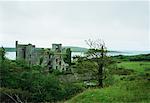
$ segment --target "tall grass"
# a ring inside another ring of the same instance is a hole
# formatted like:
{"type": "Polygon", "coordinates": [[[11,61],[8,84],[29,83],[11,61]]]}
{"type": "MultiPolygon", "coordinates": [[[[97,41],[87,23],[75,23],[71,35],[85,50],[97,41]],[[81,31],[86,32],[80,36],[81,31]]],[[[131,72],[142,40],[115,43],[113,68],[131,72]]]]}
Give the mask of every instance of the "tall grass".
{"type": "Polygon", "coordinates": [[[137,102],[142,103],[140,102],[146,103],[150,102],[150,86],[149,88],[150,83],[146,80],[139,81],[137,80],[135,81],[124,81],[120,82],[117,84],[113,86],[107,88],[99,89],[89,89],[86,91],[76,96],[69,101],[65,102],[68,103],[111,103],[111,102],[115,103],[119,102],[118,103],[122,102],[125,103],[130,102],[139,103],[137,102]]]}

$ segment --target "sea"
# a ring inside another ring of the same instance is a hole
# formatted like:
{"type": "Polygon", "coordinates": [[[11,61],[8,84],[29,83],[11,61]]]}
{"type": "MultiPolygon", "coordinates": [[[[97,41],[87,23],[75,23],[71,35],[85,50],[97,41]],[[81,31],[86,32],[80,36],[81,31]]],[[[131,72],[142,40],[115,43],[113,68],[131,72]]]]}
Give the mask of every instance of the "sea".
{"type": "MultiPolygon", "coordinates": [[[[150,54],[150,51],[117,51],[115,52],[110,52],[106,53],[110,56],[124,55],[129,56],[143,54],[150,54]]],[[[6,56],[8,59],[15,60],[16,58],[16,52],[6,52],[6,56]]],[[[83,56],[86,54],[83,52],[72,52],[72,56],[71,54],[72,57],[77,56],[83,56]]]]}

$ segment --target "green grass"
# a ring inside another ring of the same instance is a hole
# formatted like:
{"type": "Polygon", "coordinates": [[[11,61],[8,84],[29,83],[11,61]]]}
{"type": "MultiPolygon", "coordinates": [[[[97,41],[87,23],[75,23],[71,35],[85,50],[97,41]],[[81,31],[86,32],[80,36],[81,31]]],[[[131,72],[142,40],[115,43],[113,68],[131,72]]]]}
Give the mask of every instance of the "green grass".
{"type": "Polygon", "coordinates": [[[131,69],[135,71],[135,73],[130,75],[127,75],[125,76],[131,78],[129,77],[133,76],[134,80],[118,80],[123,76],[121,75],[114,75],[115,79],[117,82],[113,85],[112,86],[100,89],[99,88],[93,89],[88,89],[85,91],[77,95],[71,99],[65,102],[68,103],[132,103],[130,102],[139,103],[150,103],[150,82],[147,78],[150,76],[146,76],[146,79],[145,76],[139,75],[137,74],[144,74],[148,72],[150,72],[150,63],[148,62],[123,62],[116,65],[119,65],[117,66],[126,69],[131,69]]]}
{"type": "Polygon", "coordinates": [[[119,66],[117,67],[122,67],[126,69],[132,69],[138,73],[142,73],[145,72],[146,68],[148,70],[150,70],[150,62],[123,62],[116,64],[119,66]]]}
{"type": "Polygon", "coordinates": [[[124,103],[131,102],[136,102],[136,103],[140,102],[146,103],[150,102],[150,87],[149,89],[150,82],[145,80],[141,81],[123,81],[113,86],[101,89],[89,89],[80,94],[79,94],[70,100],[65,103],[112,103],[110,102],[115,103],[126,102],[124,103]]]}

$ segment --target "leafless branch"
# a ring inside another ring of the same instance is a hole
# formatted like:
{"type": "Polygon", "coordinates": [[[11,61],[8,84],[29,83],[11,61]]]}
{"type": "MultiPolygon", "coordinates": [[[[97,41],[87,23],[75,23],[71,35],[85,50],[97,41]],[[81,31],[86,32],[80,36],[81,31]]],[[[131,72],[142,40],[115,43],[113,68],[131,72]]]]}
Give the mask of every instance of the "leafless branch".
{"type": "Polygon", "coordinates": [[[88,39],[89,40],[85,40],[86,44],[92,49],[101,49],[102,45],[104,48],[105,49],[106,49],[105,42],[101,39],[94,40],[88,39]]]}
{"type": "Polygon", "coordinates": [[[16,103],[18,103],[12,96],[6,93],[3,93],[6,95],[10,98],[16,103]]]}
{"type": "Polygon", "coordinates": [[[16,97],[18,102],[21,103],[23,103],[19,97],[19,96],[15,94],[16,97]]]}

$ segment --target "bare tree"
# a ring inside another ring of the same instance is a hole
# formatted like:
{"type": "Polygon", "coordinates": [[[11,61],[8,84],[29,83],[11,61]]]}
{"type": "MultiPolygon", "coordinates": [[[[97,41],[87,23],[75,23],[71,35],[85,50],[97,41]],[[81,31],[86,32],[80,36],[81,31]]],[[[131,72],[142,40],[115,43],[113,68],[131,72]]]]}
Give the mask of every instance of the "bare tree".
{"type": "Polygon", "coordinates": [[[88,39],[90,40],[86,40],[87,45],[90,47],[90,48],[87,53],[87,57],[91,60],[92,60],[97,63],[98,67],[98,71],[97,69],[98,73],[98,85],[99,87],[103,87],[103,79],[105,79],[104,70],[106,59],[107,47],[106,49],[105,43],[104,41],[100,39],[94,40],[88,39]]]}

